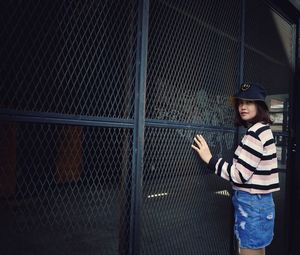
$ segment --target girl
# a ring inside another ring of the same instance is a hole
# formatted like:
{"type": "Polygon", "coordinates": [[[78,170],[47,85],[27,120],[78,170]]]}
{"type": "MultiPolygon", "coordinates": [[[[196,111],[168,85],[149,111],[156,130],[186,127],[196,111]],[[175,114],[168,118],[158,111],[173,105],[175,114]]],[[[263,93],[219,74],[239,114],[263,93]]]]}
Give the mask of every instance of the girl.
{"type": "Polygon", "coordinates": [[[235,120],[235,125],[248,128],[246,133],[235,151],[232,163],[227,162],[222,158],[218,158],[212,155],[208,146],[205,140],[201,135],[197,135],[194,139],[195,143],[191,146],[198,154],[203,161],[219,176],[231,182],[234,190],[234,194],[232,199],[234,207],[235,221],[234,228],[236,237],[238,241],[241,255],[265,255],[265,247],[270,244],[273,238],[275,211],[272,192],[279,190],[279,182],[277,164],[276,148],[274,138],[270,127],[271,121],[265,99],[266,94],[264,89],[259,83],[243,83],[238,93],[233,98],[234,105],[236,113],[235,120]]]}

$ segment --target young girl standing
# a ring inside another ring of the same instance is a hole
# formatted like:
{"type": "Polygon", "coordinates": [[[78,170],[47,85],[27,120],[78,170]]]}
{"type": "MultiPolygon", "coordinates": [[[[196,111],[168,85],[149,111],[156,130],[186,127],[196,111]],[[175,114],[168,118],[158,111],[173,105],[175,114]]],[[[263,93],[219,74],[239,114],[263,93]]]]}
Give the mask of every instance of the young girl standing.
{"type": "Polygon", "coordinates": [[[198,154],[203,161],[219,176],[231,182],[234,190],[234,194],[232,199],[234,207],[235,219],[234,229],[236,237],[238,241],[241,255],[265,255],[265,247],[271,243],[273,237],[275,210],[272,193],[279,190],[279,182],[277,164],[276,148],[274,138],[270,126],[272,122],[270,119],[268,108],[265,102],[266,93],[263,87],[257,83],[243,83],[238,93],[233,98],[234,105],[236,113],[235,120],[235,125],[247,127],[247,131],[234,153],[233,161],[229,163],[222,158],[213,157],[205,140],[201,135],[197,135],[194,139],[195,143],[191,146],[198,154]]]}

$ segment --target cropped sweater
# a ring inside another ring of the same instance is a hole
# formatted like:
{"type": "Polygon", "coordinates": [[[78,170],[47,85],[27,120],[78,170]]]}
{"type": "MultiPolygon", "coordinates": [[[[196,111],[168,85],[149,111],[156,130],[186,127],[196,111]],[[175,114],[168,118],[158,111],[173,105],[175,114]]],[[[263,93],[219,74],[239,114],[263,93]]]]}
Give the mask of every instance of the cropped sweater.
{"type": "Polygon", "coordinates": [[[249,128],[237,148],[234,154],[233,162],[231,163],[226,162],[223,158],[212,157],[208,164],[211,169],[215,171],[215,174],[231,182],[234,190],[242,190],[254,194],[261,194],[274,192],[279,190],[278,163],[277,164],[276,148],[273,134],[269,125],[258,122],[249,128]]]}

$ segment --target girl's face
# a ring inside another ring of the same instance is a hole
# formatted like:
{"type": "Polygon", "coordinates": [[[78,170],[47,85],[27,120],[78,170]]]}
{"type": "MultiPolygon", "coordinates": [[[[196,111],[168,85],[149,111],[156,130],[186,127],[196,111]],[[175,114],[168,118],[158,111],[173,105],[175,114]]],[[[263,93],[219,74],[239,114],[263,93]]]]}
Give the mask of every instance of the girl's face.
{"type": "Polygon", "coordinates": [[[256,115],[257,113],[257,107],[254,101],[240,100],[239,99],[238,108],[238,109],[241,119],[247,122],[251,121],[256,115]]]}

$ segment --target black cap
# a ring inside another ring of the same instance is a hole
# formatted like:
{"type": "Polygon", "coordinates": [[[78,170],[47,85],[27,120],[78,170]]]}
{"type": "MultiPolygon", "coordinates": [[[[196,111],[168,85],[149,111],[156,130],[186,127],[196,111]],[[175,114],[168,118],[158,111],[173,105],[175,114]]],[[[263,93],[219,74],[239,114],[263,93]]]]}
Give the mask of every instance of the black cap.
{"type": "Polygon", "coordinates": [[[266,92],[264,88],[261,84],[254,82],[246,82],[241,84],[240,89],[233,97],[235,99],[239,99],[255,101],[261,101],[265,102],[266,92]]]}
{"type": "Polygon", "coordinates": [[[241,84],[239,92],[234,95],[233,97],[240,99],[257,101],[265,101],[266,95],[266,91],[264,87],[260,84],[255,82],[246,82],[241,84]]]}

